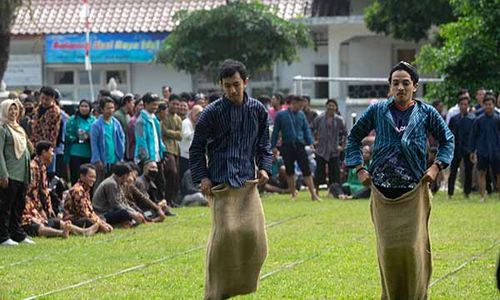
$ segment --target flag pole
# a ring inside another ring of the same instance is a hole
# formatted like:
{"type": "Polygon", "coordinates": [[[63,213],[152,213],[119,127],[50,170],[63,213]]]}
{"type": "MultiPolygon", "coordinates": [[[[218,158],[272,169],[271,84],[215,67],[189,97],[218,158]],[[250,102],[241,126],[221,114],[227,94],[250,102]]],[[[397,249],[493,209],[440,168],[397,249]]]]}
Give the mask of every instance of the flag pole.
{"type": "Polygon", "coordinates": [[[85,46],[85,70],[88,71],[89,82],[90,88],[91,102],[94,102],[95,98],[94,96],[94,92],[92,74],[92,67],[90,59],[90,50],[91,46],[90,41],[90,19],[89,21],[90,10],[88,0],[83,0],[82,13],[83,18],[84,16],[85,28],[85,35],[86,39],[85,46]]]}

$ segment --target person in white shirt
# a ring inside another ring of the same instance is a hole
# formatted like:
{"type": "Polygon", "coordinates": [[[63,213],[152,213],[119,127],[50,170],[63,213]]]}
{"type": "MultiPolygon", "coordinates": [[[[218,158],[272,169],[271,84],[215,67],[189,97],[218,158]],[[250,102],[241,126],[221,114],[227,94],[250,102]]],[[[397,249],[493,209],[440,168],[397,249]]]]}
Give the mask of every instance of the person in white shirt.
{"type": "Polygon", "coordinates": [[[179,175],[182,179],[184,174],[189,168],[189,149],[191,145],[193,139],[194,133],[194,129],[200,115],[204,108],[200,105],[194,105],[192,109],[188,114],[188,118],[184,119],[182,123],[182,139],[179,145],[180,149],[179,175]]]}

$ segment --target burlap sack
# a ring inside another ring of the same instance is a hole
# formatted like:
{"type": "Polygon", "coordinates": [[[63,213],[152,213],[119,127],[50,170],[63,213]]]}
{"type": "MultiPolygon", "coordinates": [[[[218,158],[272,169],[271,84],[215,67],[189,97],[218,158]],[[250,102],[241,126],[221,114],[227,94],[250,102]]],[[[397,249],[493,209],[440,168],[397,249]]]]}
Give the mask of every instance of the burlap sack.
{"type": "Polygon", "coordinates": [[[371,203],[371,214],[376,234],[378,259],[381,277],[382,289],[381,299],[427,299],[427,293],[432,270],[431,252],[428,225],[431,207],[431,195],[427,183],[420,182],[413,190],[395,199],[388,199],[372,184],[371,203]]]}
{"type": "Polygon", "coordinates": [[[255,292],[257,288],[260,270],[267,255],[267,241],[264,214],[260,197],[257,188],[257,181],[248,181],[243,188],[234,188],[227,185],[216,186],[212,189],[213,197],[209,199],[212,215],[212,228],[209,238],[206,257],[205,298],[211,300],[226,299],[233,296],[255,292]]]}

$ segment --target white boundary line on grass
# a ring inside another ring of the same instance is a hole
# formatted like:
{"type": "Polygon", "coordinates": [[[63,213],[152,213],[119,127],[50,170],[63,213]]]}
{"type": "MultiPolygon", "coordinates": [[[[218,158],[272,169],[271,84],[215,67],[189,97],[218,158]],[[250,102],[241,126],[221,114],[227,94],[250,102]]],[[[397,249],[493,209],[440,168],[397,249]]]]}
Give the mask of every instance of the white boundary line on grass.
{"type": "MultiPolygon", "coordinates": [[[[168,256],[162,257],[158,259],[145,263],[115,272],[110,274],[97,276],[97,277],[68,286],[47,292],[45,293],[24,298],[24,300],[32,300],[51,295],[65,291],[83,286],[100,280],[109,278],[123,274],[142,269],[149,267],[151,265],[171,259],[193,252],[200,249],[206,247],[202,245],[168,256]]],[[[289,221],[306,216],[306,214],[297,216],[291,217],[273,222],[266,225],[266,228],[277,226],[289,221]]]]}
{"type": "Polygon", "coordinates": [[[437,279],[432,282],[429,287],[430,288],[436,284],[447,278],[452,275],[457,273],[466,267],[468,264],[473,262],[491,250],[496,246],[500,244],[500,240],[496,240],[491,246],[477,254],[473,256],[473,257],[466,261],[456,268],[437,279]]]}

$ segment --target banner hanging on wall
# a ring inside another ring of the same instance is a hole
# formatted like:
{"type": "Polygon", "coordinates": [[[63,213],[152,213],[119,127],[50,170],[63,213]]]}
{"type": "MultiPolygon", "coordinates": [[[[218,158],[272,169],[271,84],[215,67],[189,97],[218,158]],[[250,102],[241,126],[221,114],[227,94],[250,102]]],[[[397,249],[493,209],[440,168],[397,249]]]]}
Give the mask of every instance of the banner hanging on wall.
{"type": "MultiPolygon", "coordinates": [[[[157,51],[161,48],[168,33],[90,33],[90,56],[93,63],[148,63],[153,61],[157,51]]],[[[45,36],[45,63],[85,63],[85,34],[54,34],[45,36]]]]}

